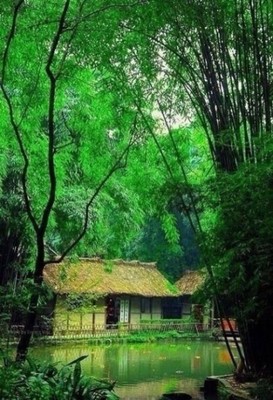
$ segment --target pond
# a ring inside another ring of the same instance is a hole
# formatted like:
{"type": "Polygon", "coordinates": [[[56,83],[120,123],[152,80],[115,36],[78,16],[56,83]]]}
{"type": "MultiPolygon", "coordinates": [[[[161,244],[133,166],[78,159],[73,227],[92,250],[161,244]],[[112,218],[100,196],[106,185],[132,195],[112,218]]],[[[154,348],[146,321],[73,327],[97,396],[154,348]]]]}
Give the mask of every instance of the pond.
{"type": "Polygon", "coordinates": [[[104,378],[117,381],[115,391],[123,400],[158,400],[163,393],[173,391],[181,391],[192,395],[194,399],[202,399],[199,389],[203,384],[205,378],[210,375],[220,375],[232,372],[232,367],[228,353],[223,343],[197,341],[184,342],[132,344],[119,344],[95,345],[67,343],[62,345],[36,347],[32,348],[30,353],[33,357],[53,362],[60,361],[67,363],[83,355],[89,355],[82,363],[82,368],[85,373],[100,378],[104,378]]]}

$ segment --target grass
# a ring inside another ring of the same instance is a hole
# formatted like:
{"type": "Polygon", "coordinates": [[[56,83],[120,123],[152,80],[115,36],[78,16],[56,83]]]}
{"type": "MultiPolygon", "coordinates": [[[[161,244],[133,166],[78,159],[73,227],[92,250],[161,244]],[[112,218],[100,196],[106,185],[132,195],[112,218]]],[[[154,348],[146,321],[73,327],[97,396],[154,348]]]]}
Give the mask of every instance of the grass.
{"type": "Polygon", "coordinates": [[[174,330],[173,331],[161,332],[141,331],[143,332],[130,332],[126,335],[120,337],[116,336],[111,338],[107,337],[96,338],[96,339],[92,338],[88,339],[88,343],[93,344],[98,344],[123,343],[152,343],[160,341],[176,340],[181,339],[206,339],[206,340],[210,339],[210,335],[207,333],[199,334],[199,335],[193,332],[178,332],[174,330]]]}
{"type": "MultiPolygon", "coordinates": [[[[91,336],[63,336],[59,337],[49,336],[36,337],[32,344],[46,343],[51,344],[59,344],[67,342],[80,343],[87,342],[94,345],[109,345],[113,343],[152,343],[160,341],[177,340],[189,339],[190,340],[214,340],[210,331],[196,333],[195,331],[181,331],[173,330],[161,331],[154,329],[147,330],[123,331],[121,333],[117,332],[117,335],[103,335],[94,337],[90,335],[91,336]]],[[[11,341],[10,345],[16,344],[16,341],[11,341]]],[[[4,346],[5,342],[3,340],[2,345],[4,346]]]]}

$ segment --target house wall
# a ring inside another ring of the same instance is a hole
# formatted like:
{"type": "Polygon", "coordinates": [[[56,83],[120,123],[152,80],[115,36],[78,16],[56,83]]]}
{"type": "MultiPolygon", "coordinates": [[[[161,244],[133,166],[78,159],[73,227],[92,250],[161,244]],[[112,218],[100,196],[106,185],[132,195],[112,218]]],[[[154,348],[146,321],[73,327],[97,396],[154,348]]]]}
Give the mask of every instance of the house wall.
{"type": "Polygon", "coordinates": [[[53,332],[55,333],[62,330],[67,330],[69,325],[69,316],[66,309],[65,305],[65,301],[64,297],[57,296],[54,313],[53,332]]]}
{"type": "Polygon", "coordinates": [[[97,300],[97,303],[94,312],[94,322],[97,329],[104,329],[105,327],[106,318],[105,313],[105,299],[103,298],[101,298],[97,300]]]}
{"type": "Polygon", "coordinates": [[[201,313],[200,317],[201,317],[200,321],[203,325],[205,327],[212,327],[214,310],[213,303],[210,301],[203,305],[199,305],[192,302],[192,296],[182,296],[181,298],[182,310],[182,318],[193,317],[194,319],[195,314],[194,310],[196,306],[198,311],[198,306],[202,307],[200,309],[201,313]]]}
{"type": "MultiPolygon", "coordinates": [[[[98,299],[95,306],[90,305],[90,309],[85,308],[84,310],[81,309],[69,310],[66,305],[65,296],[57,296],[54,314],[53,330],[54,334],[65,335],[69,335],[71,332],[76,333],[92,331],[99,331],[105,329],[106,319],[106,307],[105,298],[98,299]]],[[[162,318],[162,309],[161,298],[143,298],[140,296],[120,296],[120,299],[129,299],[129,324],[138,325],[143,320],[147,321],[152,320],[158,320],[162,318]]],[[[128,322],[123,324],[128,326],[128,322]]]]}
{"type": "Polygon", "coordinates": [[[140,297],[133,296],[132,298],[131,296],[130,313],[130,323],[133,324],[138,324],[140,321],[140,297]]]}
{"type": "Polygon", "coordinates": [[[139,324],[141,320],[157,320],[161,318],[161,299],[159,298],[146,298],[146,300],[144,300],[145,304],[145,312],[142,312],[142,307],[141,303],[143,302],[143,298],[139,296],[131,296],[130,299],[130,323],[134,325],[135,324],[139,324]]]}
{"type": "Polygon", "coordinates": [[[211,328],[213,327],[214,311],[214,305],[212,301],[210,301],[206,303],[204,307],[204,324],[211,328]]]}
{"type": "Polygon", "coordinates": [[[98,299],[95,307],[90,305],[90,309],[68,310],[66,304],[65,300],[65,296],[58,296],[56,302],[54,313],[53,332],[56,334],[67,334],[71,331],[92,330],[95,324],[97,330],[105,328],[105,302],[104,298],[98,299]]]}
{"type": "Polygon", "coordinates": [[[193,305],[192,300],[192,296],[188,295],[186,295],[181,297],[181,313],[182,318],[186,318],[192,316],[192,307],[193,305]]]}
{"type": "Polygon", "coordinates": [[[153,298],[152,301],[152,314],[151,318],[154,320],[158,320],[162,318],[162,313],[161,298],[153,298]]]}
{"type": "Polygon", "coordinates": [[[148,298],[142,299],[140,297],[140,320],[156,320],[161,319],[162,315],[161,298],[157,298],[153,297],[155,298],[148,298]],[[144,302],[144,310],[142,304],[141,306],[141,302],[144,302]]]}

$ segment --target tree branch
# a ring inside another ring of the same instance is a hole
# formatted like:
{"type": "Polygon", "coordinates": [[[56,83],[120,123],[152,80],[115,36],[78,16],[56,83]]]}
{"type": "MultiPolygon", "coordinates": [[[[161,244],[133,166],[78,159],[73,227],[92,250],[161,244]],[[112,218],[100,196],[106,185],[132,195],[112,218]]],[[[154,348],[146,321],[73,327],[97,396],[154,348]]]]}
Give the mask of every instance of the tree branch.
{"type": "Polygon", "coordinates": [[[39,233],[43,236],[47,227],[49,216],[53,205],[55,201],[56,189],[56,175],[54,161],[54,145],[55,123],[55,108],[56,86],[56,79],[57,79],[52,70],[52,65],[57,47],[58,46],[65,22],[65,20],[70,4],[70,0],[66,0],[63,9],[60,19],[58,28],[56,33],[53,39],[47,62],[45,69],[50,82],[49,98],[48,109],[48,133],[49,137],[48,150],[48,163],[49,173],[50,187],[48,200],[43,212],[41,223],[39,227],[39,233]]]}
{"type": "Polygon", "coordinates": [[[32,212],[27,190],[27,175],[28,171],[29,163],[28,157],[22,140],[20,131],[15,119],[14,115],[14,111],[11,100],[5,87],[5,79],[8,60],[9,53],[12,40],[15,34],[17,19],[20,9],[24,2],[24,0],[20,0],[14,9],[11,27],[7,40],[4,52],[2,66],[2,75],[0,83],[0,87],[3,94],[4,99],[7,105],[9,113],[9,118],[22,156],[24,161],[24,165],[21,178],[22,182],[24,200],[26,208],[27,214],[36,233],[38,230],[38,225],[34,216],[32,212]]]}
{"type": "Polygon", "coordinates": [[[87,230],[88,226],[90,210],[91,205],[92,205],[98,196],[102,189],[114,173],[119,169],[125,168],[129,151],[131,147],[137,139],[134,135],[136,128],[137,118],[138,114],[136,113],[131,130],[131,137],[129,142],[116,161],[105,176],[98,185],[94,191],[93,195],[90,198],[85,207],[85,215],[83,223],[83,226],[81,231],[76,238],[67,248],[57,260],[46,260],[44,264],[53,264],[60,263],[71,250],[78,244],[85,234],[87,230]],[[125,157],[125,163],[122,162],[125,157]]]}
{"type": "Polygon", "coordinates": [[[107,5],[91,12],[83,16],[80,21],[79,21],[75,24],[77,25],[82,22],[88,20],[89,18],[111,9],[120,8],[131,8],[138,5],[144,5],[145,1],[146,0],[140,0],[130,4],[126,4],[122,3],[118,4],[113,4],[107,5]]]}
{"type": "Polygon", "coordinates": [[[10,51],[11,42],[15,34],[17,18],[19,13],[20,9],[24,2],[24,0],[20,0],[16,6],[15,6],[13,15],[11,27],[7,40],[5,48],[3,57],[2,70],[2,83],[4,84],[6,68],[8,59],[9,49],[10,51]]]}

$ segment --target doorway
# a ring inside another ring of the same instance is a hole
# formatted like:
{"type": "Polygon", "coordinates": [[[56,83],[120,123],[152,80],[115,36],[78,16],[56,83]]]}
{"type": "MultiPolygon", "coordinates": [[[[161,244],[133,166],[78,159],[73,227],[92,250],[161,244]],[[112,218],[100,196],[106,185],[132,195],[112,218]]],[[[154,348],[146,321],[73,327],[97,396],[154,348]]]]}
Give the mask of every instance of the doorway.
{"type": "Polygon", "coordinates": [[[112,296],[108,296],[106,299],[106,328],[109,329],[116,327],[119,321],[120,306],[120,302],[119,298],[112,296]]]}

